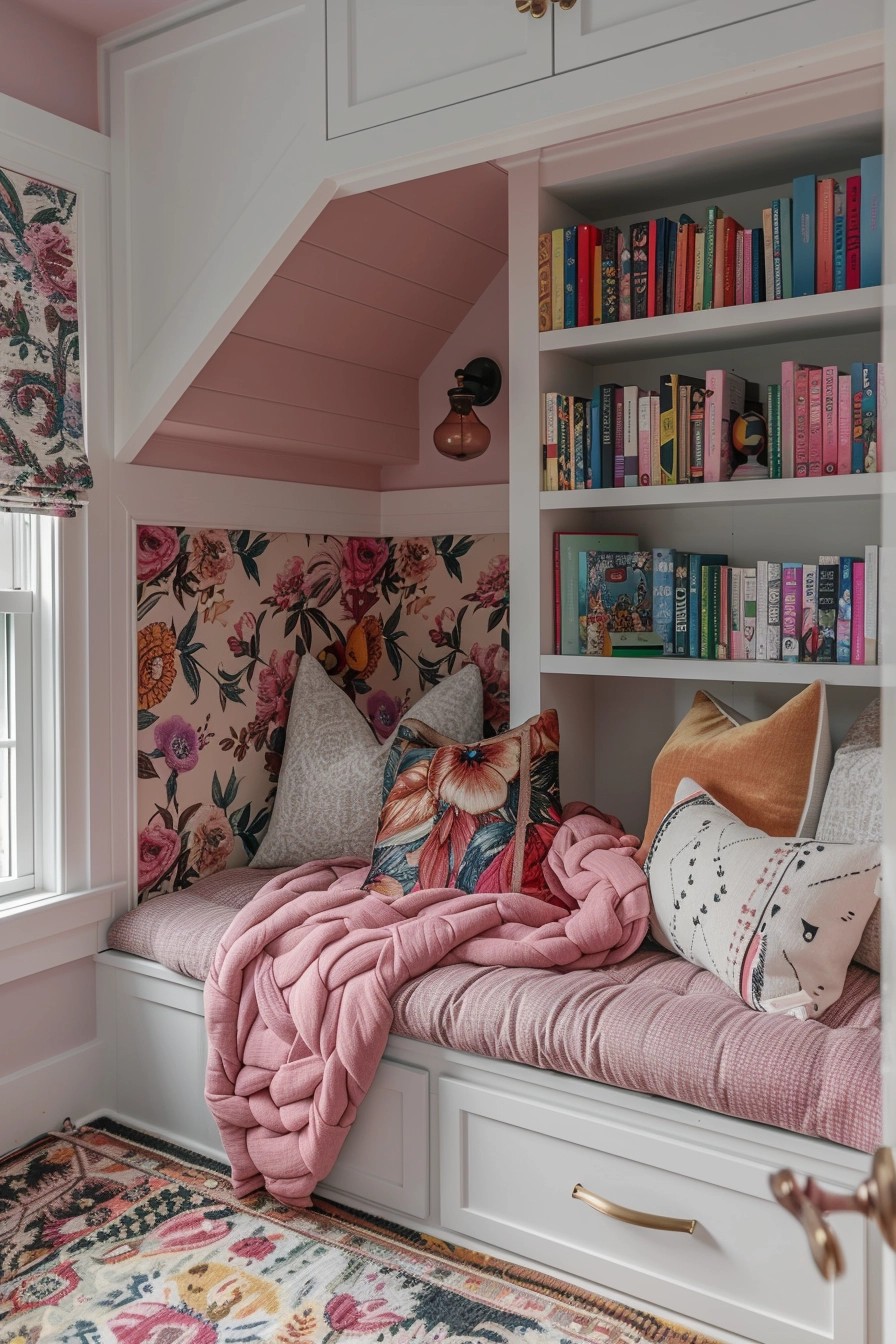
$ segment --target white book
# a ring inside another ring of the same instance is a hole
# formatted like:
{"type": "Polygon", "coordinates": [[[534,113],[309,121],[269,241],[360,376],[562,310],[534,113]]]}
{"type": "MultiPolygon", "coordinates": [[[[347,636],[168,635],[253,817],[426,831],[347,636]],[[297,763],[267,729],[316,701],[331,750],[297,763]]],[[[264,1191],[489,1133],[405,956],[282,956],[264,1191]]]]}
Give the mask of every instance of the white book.
{"type": "Polygon", "coordinates": [[[637,386],[626,386],[623,391],[623,426],[624,482],[625,487],[636,487],[639,483],[638,456],[638,403],[640,395],[644,395],[637,386]]]}
{"type": "Polygon", "coordinates": [[[878,663],[879,559],[879,548],[875,545],[867,545],[864,554],[865,566],[864,585],[864,612],[865,664],[874,664],[878,663]]]}
{"type": "Polygon", "coordinates": [[[781,624],[781,601],[782,567],[781,562],[768,562],[768,591],[767,596],[768,618],[767,632],[769,661],[781,661],[782,653],[781,624]]]}
{"type": "Polygon", "coordinates": [[[756,661],[768,661],[768,579],[769,561],[758,560],[756,569],[756,661]]]}

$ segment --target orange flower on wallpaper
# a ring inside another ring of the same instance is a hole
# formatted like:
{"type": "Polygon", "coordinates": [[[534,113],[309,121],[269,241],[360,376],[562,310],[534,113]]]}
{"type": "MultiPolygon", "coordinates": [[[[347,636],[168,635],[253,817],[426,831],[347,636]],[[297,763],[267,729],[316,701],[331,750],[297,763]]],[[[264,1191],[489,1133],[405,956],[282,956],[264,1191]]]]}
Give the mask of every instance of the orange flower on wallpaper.
{"type": "Polygon", "coordinates": [[[192,541],[191,557],[193,569],[206,584],[218,584],[224,581],[228,572],[234,566],[234,556],[228,532],[220,529],[200,529],[194,535],[192,541]]]}
{"type": "Polygon", "coordinates": [[[154,622],[138,630],[137,638],[138,682],[138,707],[143,710],[151,709],[165,699],[174,684],[177,673],[175,656],[176,646],[175,636],[171,628],[161,622],[154,622]]]}
{"type": "Polygon", "coordinates": [[[395,566],[397,572],[406,585],[422,585],[437,566],[437,558],[432,539],[423,537],[412,537],[399,540],[395,546],[395,566]]]}
{"type": "Polygon", "coordinates": [[[363,680],[370,676],[379,663],[382,652],[382,623],[379,617],[368,615],[355,625],[347,637],[345,649],[345,660],[349,667],[363,680]]]}

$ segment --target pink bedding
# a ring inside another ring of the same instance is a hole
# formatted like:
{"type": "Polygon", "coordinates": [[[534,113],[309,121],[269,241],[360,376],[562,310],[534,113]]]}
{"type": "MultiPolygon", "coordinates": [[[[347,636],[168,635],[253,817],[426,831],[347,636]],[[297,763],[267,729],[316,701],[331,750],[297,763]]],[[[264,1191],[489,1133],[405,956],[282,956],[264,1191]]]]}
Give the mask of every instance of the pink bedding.
{"type": "Polygon", "coordinates": [[[284,1203],[304,1207],[317,1183],[330,1171],[377,1069],[393,1021],[390,997],[404,984],[434,967],[453,963],[546,969],[594,968],[622,961],[638,947],[646,933],[649,902],[644,874],[632,857],[639,842],[602,814],[574,806],[564,814],[564,822],[546,861],[546,877],[555,896],[569,911],[523,895],[468,894],[442,889],[417,892],[393,901],[357,889],[368,867],[350,859],[310,865],[274,878],[234,920],[222,939],[204,992],[209,1045],[206,1096],[231,1163],[234,1191],[241,1196],[263,1186],[284,1203]]]}

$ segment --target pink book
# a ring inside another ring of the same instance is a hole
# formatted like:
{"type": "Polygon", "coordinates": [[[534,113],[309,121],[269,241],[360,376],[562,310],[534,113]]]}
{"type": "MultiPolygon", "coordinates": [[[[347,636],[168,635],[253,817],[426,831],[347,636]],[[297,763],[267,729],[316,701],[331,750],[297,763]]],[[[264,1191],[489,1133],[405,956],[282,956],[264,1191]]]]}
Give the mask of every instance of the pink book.
{"type": "Polygon", "coordinates": [[[809,476],[809,369],[798,367],[794,374],[793,385],[794,462],[794,476],[800,478],[809,476]]]}
{"type": "Polygon", "coordinates": [[[865,625],[864,621],[865,561],[854,561],[852,568],[852,609],[851,632],[851,651],[850,662],[854,665],[863,665],[865,661],[865,625]]]}
{"type": "Polygon", "coordinates": [[[752,243],[753,229],[744,229],[741,236],[743,256],[743,303],[748,304],[753,302],[752,283],[752,243]]]}
{"type": "Polygon", "coordinates": [[[822,385],[822,463],[824,476],[837,474],[838,452],[838,371],[836,366],[825,366],[823,370],[822,385]]]}
{"type": "Polygon", "coordinates": [[[741,231],[736,240],[735,277],[735,304],[741,306],[744,302],[744,241],[745,231],[741,231]]]}
{"type": "Polygon", "coordinates": [[[847,375],[838,375],[837,457],[836,474],[851,475],[851,434],[852,412],[851,377],[847,375]]]}
{"type": "Polygon", "coordinates": [[[819,477],[823,474],[823,369],[811,369],[808,376],[808,476],[819,477]]]}
{"type": "Polygon", "coordinates": [[[638,397],[638,485],[643,486],[649,486],[651,482],[651,402],[649,394],[643,394],[638,397]]]}
{"type": "Polygon", "coordinates": [[[786,662],[800,662],[800,636],[802,625],[802,565],[785,562],[782,567],[781,612],[781,661],[786,662]]]}
{"type": "Polygon", "coordinates": [[[732,469],[731,458],[730,435],[732,419],[744,409],[746,387],[743,379],[723,368],[706,371],[706,397],[704,415],[704,483],[726,481],[730,478],[732,469]]]}
{"type": "Polygon", "coordinates": [[[808,367],[792,361],[785,361],[781,367],[781,428],[782,478],[792,478],[797,474],[795,468],[795,411],[794,382],[797,371],[808,367]]]}

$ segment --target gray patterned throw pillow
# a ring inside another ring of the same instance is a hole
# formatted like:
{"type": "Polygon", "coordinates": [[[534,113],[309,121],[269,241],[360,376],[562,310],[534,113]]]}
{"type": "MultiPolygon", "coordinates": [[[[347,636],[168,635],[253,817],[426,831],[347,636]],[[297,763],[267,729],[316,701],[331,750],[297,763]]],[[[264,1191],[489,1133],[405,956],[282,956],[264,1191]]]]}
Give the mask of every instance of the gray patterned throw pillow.
{"type": "MultiPolygon", "coordinates": [[[[384,770],[393,738],[380,744],[367,720],[313,657],[303,658],[296,678],[287,729],[285,750],[271,821],[251,867],[298,866],[309,861],[348,855],[369,858],[372,853],[382,801],[384,770]]],[[[480,739],[483,727],[483,692],[479,669],[471,665],[436,684],[412,708],[413,717],[437,732],[462,743],[480,739]]]]}

